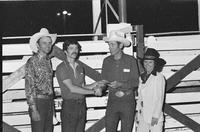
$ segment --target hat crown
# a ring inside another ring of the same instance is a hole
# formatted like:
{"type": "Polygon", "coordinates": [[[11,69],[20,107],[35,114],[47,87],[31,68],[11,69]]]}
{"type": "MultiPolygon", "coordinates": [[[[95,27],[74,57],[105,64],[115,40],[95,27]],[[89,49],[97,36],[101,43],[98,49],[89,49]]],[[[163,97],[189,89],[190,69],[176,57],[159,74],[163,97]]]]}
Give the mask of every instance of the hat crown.
{"type": "Polygon", "coordinates": [[[118,37],[124,38],[124,33],[120,31],[111,31],[109,37],[109,38],[118,37]]]}
{"type": "Polygon", "coordinates": [[[49,34],[49,31],[45,28],[41,28],[40,31],[40,33],[49,34]]]}
{"type": "Polygon", "coordinates": [[[152,56],[149,58],[155,59],[160,57],[160,55],[157,50],[156,50],[152,48],[148,48],[144,55],[145,55],[146,59],[148,55],[149,56],[152,56]]]}

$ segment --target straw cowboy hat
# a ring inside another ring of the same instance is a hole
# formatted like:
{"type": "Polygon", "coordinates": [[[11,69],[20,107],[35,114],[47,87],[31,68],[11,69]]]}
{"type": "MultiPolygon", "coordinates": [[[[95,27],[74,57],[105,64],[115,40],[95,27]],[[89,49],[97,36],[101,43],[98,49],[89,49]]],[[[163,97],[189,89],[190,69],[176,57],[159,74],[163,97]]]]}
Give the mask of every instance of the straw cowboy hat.
{"type": "Polygon", "coordinates": [[[125,38],[125,34],[123,32],[115,30],[116,31],[110,31],[109,37],[105,37],[102,39],[106,42],[115,41],[120,42],[126,47],[130,46],[131,42],[127,39],[125,38]]]}
{"type": "Polygon", "coordinates": [[[51,37],[52,41],[52,44],[54,44],[56,40],[57,36],[57,34],[50,34],[48,30],[45,28],[41,28],[40,32],[36,33],[32,36],[31,37],[29,42],[31,50],[36,53],[38,52],[37,42],[41,37],[46,36],[51,37]]]}

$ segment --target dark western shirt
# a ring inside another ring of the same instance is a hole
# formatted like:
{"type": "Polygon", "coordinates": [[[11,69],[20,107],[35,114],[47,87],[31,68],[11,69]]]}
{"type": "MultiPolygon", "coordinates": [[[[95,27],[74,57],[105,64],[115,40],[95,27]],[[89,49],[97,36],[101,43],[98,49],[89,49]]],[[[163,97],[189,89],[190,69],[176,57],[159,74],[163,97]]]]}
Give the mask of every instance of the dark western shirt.
{"type": "Polygon", "coordinates": [[[56,75],[59,85],[61,89],[61,95],[64,100],[67,99],[84,99],[85,96],[81,94],[76,93],[72,93],[68,87],[63,83],[64,80],[69,79],[72,81],[72,84],[77,86],[82,87],[82,86],[84,83],[84,70],[82,66],[77,62],[76,63],[77,66],[76,67],[74,71],[72,67],[69,63],[70,62],[65,61],[63,62],[57,66],[56,71],[56,75]]]}
{"type": "Polygon", "coordinates": [[[34,97],[35,98],[37,98],[37,95],[53,95],[53,72],[51,64],[51,61],[45,57],[41,58],[39,58],[38,54],[34,54],[27,62],[25,68],[25,91],[27,99],[27,103],[30,105],[34,105],[35,103],[34,97]]]}
{"type": "Polygon", "coordinates": [[[115,88],[109,88],[109,93],[111,93],[111,94],[119,90],[124,91],[124,92],[128,90],[135,90],[138,85],[139,80],[139,76],[137,63],[135,58],[129,55],[123,53],[121,58],[119,60],[115,60],[113,55],[106,57],[103,62],[102,71],[102,79],[107,80],[110,82],[115,81],[117,81],[123,83],[123,86],[119,88],[113,89],[115,88]]]}

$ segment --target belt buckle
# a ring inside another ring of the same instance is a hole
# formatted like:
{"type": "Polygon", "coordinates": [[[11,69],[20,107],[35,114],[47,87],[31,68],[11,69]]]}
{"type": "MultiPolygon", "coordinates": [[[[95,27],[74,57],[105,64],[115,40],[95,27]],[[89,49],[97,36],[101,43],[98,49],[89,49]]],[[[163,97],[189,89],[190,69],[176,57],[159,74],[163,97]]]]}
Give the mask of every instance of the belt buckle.
{"type": "Polygon", "coordinates": [[[115,94],[116,96],[121,98],[122,97],[126,94],[122,91],[117,91],[115,94]]]}

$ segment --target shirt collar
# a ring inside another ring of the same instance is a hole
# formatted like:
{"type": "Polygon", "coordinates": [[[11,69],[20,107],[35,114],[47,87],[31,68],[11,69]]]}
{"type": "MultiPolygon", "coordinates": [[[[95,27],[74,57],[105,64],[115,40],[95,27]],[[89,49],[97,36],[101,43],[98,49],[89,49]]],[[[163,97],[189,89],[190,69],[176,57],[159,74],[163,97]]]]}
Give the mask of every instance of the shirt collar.
{"type": "Polygon", "coordinates": [[[120,59],[116,60],[114,59],[114,55],[112,55],[112,60],[115,61],[119,61],[123,60],[124,56],[124,53],[122,51],[122,55],[120,59]]]}

